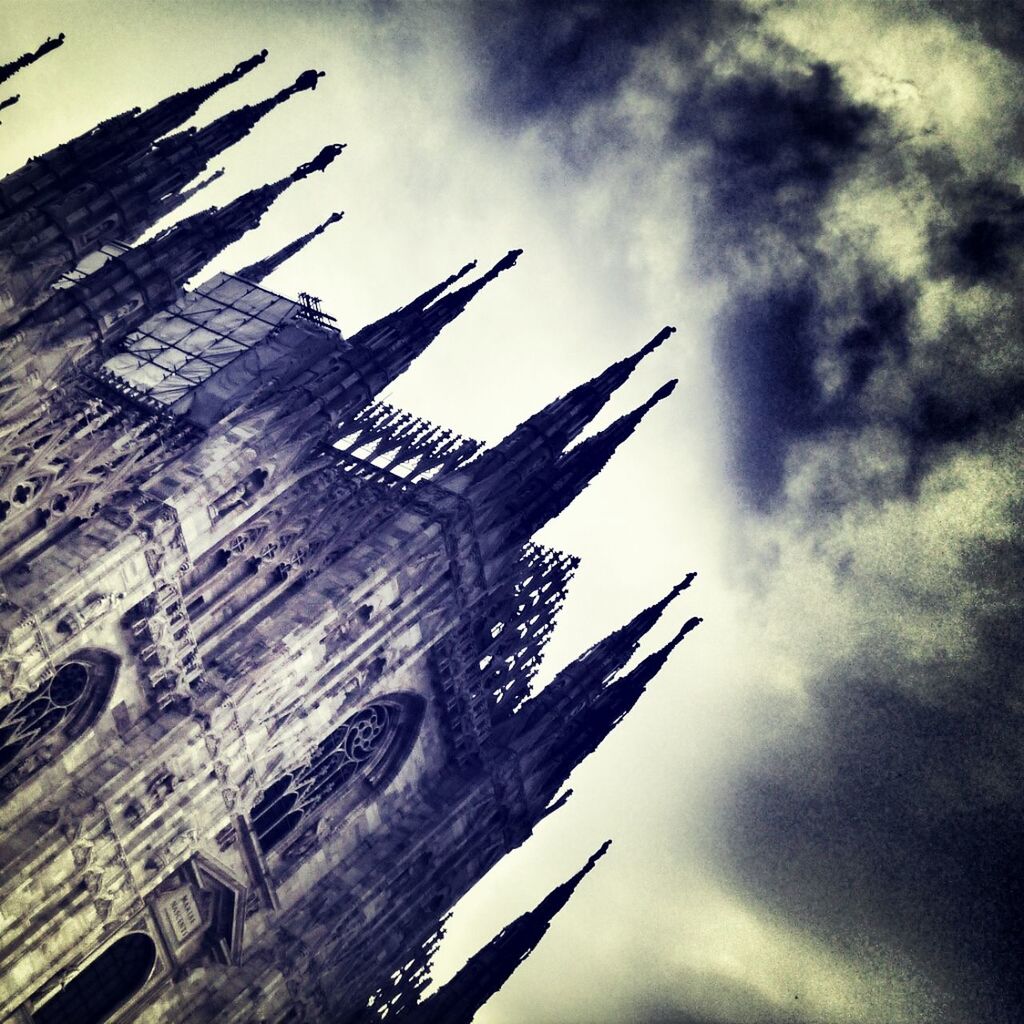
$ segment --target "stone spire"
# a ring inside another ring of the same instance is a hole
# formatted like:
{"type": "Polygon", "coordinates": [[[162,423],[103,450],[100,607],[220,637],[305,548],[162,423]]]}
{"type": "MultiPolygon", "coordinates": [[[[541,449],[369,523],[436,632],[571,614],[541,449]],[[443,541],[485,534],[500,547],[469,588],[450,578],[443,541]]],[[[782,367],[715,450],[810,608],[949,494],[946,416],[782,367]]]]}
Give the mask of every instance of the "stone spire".
{"type": "Polygon", "coordinates": [[[236,82],[266,61],[267,51],[263,50],[204,85],[193,87],[171,95],[140,114],[129,123],[121,152],[113,155],[123,158],[148,146],[167,133],[183,124],[197,113],[202,104],[226,87],[236,82]]]}
{"type": "Polygon", "coordinates": [[[170,96],[143,112],[136,108],[106,120],[87,132],[34,159],[0,181],[0,215],[59,201],[72,189],[83,182],[117,180],[125,165],[147,150],[160,137],[178,127],[195,114],[203,103],[221,89],[236,81],[264,62],[266,55],[265,49],[211,82],[170,96]]]}
{"type": "Polygon", "coordinates": [[[585,439],[564,455],[555,465],[551,491],[546,502],[538,504],[532,517],[526,519],[524,526],[530,536],[545,524],[558,516],[601,472],[621,445],[632,435],[641,422],[654,407],[673,393],[678,381],[672,379],[656,391],[645,403],[621,417],[598,434],[585,439]]]}
{"type": "Polygon", "coordinates": [[[473,956],[450,981],[430,997],[401,1015],[401,1020],[414,1024],[470,1024],[477,1013],[502,987],[539,944],[556,916],[566,905],[583,879],[604,855],[611,844],[609,840],[604,843],[574,875],[551,891],[534,909],[528,911],[512,922],[473,956]]]}
{"type": "Polygon", "coordinates": [[[252,190],[224,206],[197,213],[168,229],[135,251],[169,273],[179,287],[196,274],[218,254],[249,231],[258,226],[263,215],[278,197],[294,184],[316,172],[325,170],[344,149],[344,144],[335,144],[324,148],[313,160],[301,165],[288,175],[275,182],[252,190]]]}
{"type": "Polygon", "coordinates": [[[49,37],[33,51],[24,54],[13,61],[0,65],[0,84],[4,83],[25,67],[29,66],[37,61],[47,54],[63,45],[65,38],[64,32],[55,37],[49,37]]]}
{"type": "MultiPolygon", "coordinates": [[[[191,187],[169,195],[159,201],[154,208],[154,217],[152,223],[156,223],[182,206],[192,198],[224,176],[225,170],[220,168],[191,187]]],[[[122,240],[129,244],[136,241],[141,231],[133,235],[125,232],[122,240]]]]}
{"type": "Polygon", "coordinates": [[[314,239],[320,235],[331,225],[340,221],[344,216],[343,212],[335,212],[312,230],[298,237],[274,253],[239,270],[237,276],[258,285],[271,273],[303,249],[314,239]]]}
{"type": "Polygon", "coordinates": [[[516,456],[522,449],[535,449],[543,458],[546,450],[547,461],[555,459],[598,414],[616,390],[623,385],[641,361],[675,332],[675,327],[665,327],[650,341],[635,353],[612,364],[605,371],[553,401],[522,423],[509,435],[474,462],[467,472],[473,480],[480,480],[516,456]]]}
{"type": "Polygon", "coordinates": [[[691,586],[697,574],[691,571],[662,598],[637,614],[631,620],[591,646],[577,659],[569,665],[539,694],[529,700],[517,714],[521,728],[567,713],[594,689],[597,681],[606,682],[626,665],[637,651],[643,639],[654,626],[672,601],[691,586]]]}
{"type": "Polygon", "coordinates": [[[609,682],[608,677],[629,660],[627,643],[603,649],[599,658],[585,656],[562,672],[545,690],[525,703],[506,725],[498,738],[517,751],[528,801],[537,820],[549,813],[549,805],[575,768],[596,749],[635,705],[676,647],[703,619],[691,616],[668,644],[645,658],[634,668],[609,682]]]}
{"type": "Polygon", "coordinates": [[[480,291],[503,272],[513,267],[522,250],[511,250],[480,277],[456,290],[445,294],[438,294],[466,274],[476,264],[469,264],[442,284],[418,297],[414,302],[365,327],[348,339],[356,362],[360,367],[371,397],[377,394],[389,383],[401,375],[438,335],[445,326],[457,318],[480,291]]]}
{"type": "Polygon", "coordinates": [[[132,244],[149,228],[219,175],[190,190],[182,188],[203,170],[212,157],[245,136],[259,119],[299,91],[313,89],[322,73],[307,70],[293,84],[267,100],[223,116],[202,130],[181,132],[146,150],[141,158],[118,165],[116,179],[104,182],[102,173],[93,181],[84,181],[61,201],[39,202],[33,214],[23,211],[0,219],[0,237],[12,236],[9,248],[17,258],[10,267],[1,266],[11,298],[0,311],[0,327],[13,323],[9,311],[14,305],[24,312],[39,306],[48,297],[50,286],[87,255],[112,240],[132,244]]]}
{"type": "Polygon", "coordinates": [[[202,129],[190,129],[165,138],[125,167],[128,179],[123,186],[114,183],[111,190],[117,195],[122,225],[119,238],[131,243],[170,209],[181,203],[194,189],[177,199],[175,194],[205,169],[210,161],[244,138],[263,117],[298,93],[315,88],[323,73],[310,70],[300,75],[293,84],[258,104],[249,105],[223,115],[202,129]]]}
{"type": "MultiPolygon", "coordinates": [[[[0,348],[16,348],[26,358],[44,351],[55,352],[65,340],[72,340],[79,349],[88,349],[101,338],[109,348],[137,326],[151,314],[174,299],[182,286],[220,252],[258,224],[262,216],[279,195],[296,182],[328,167],[345,146],[331,145],[279,181],[252,190],[223,207],[197,213],[140,246],[105,264],[73,287],[60,291],[11,329],[0,334],[0,348]]],[[[61,362],[47,359],[37,370],[45,381],[61,362]]]]}
{"type": "Polygon", "coordinates": [[[441,282],[433,286],[402,308],[408,310],[416,309],[421,310],[431,303],[477,266],[477,261],[473,260],[465,265],[457,272],[451,275],[441,282]]]}
{"type": "Polygon", "coordinates": [[[516,457],[507,461],[500,472],[490,472],[476,480],[467,477],[474,464],[470,463],[462,473],[453,474],[452,482],[473,507],[482,553],[486,560],[506,557],[564,510],[601,471],[621,444],[630,437],[642,420],[653,407],[672,393],[678,381],[673,380],[664,385],[642,405],[621,417],[596,435],[585,439],[555,461],[549,462],[547,445],[534,439],[530,447],[525,442],[516,449],[516,457]],[[537,458],[538,447],[542,449],[543,457],[537,458]]]}

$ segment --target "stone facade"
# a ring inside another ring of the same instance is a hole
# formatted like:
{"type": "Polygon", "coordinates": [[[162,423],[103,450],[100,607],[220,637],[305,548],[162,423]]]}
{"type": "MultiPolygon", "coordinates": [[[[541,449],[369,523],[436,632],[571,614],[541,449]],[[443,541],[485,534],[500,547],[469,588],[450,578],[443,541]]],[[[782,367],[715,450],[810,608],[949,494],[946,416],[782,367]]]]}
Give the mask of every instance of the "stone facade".
{"type": "MultiPolygon", "coordinates": [[[[267,110],[318,80],[306,71],[289,90],[195,130],[176,131],[206,98],[263,62],[263,53],[211,83],[102,124],[0,181],[0,353],[0,1021],[260,1022],[431,1019],[431,1001],[417,1002],[446,910],[555,808],[567,775],[624,716],[680,638],[626,673],[621,670],[676,591],[586,652],[538,695],[529,690],[577,561],[530,540],[582,490],[670,385],[604,430],[568,448],[641,359],[671,331],[548,406],[491,449],[374,400],[490,281],[515,264],[515,251],[466,284],[473,264],[347,339],[309,295],[289,300],[262,287],[262,279],[341,215],[244,271],[183,288],[217,252],[252,228],[283,189],[328,166],[343,147],[333,146],[283,180],[186,219],[142,245],[130,243],[172,208],[212,156],[247,133],[267,110]]],[[[444,1020],[467,1019],[507,973],[493,949],[446,996],[444,1020]]],[[[543,931],[536,913],[510,933],[532,944],[543,931]]],[[[545,904],[555,912],[579,878],[545,904]]]]}

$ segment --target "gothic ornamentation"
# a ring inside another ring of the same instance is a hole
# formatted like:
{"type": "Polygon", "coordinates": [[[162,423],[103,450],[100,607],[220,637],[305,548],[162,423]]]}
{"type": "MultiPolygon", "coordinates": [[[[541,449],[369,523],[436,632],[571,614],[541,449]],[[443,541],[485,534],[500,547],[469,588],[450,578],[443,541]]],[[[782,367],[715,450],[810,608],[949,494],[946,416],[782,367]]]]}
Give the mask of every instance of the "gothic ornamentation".
{"type": "Polygon", "coordinates": [[[87,649],[66,661],[24,696],[0,709],[0,786],[9,792],[59,755],[68,744],[83,733],[101,711],[112,689],[117,669],[117,660],[107,652],[87,649]]]}
{"type": "Polygon", "coordinates": [[[253,829],[263,851],[267,853],[279,845],[302,821],[309,820],[324,804],[361,782],[375,789],[397,770],[412,744],[422,713],[422,701],[412,695],[396,694],[369,704],[350,716],[313,749],[303,762],[277,778],[265,789],[252,808],[251,817],[253,829]]]}

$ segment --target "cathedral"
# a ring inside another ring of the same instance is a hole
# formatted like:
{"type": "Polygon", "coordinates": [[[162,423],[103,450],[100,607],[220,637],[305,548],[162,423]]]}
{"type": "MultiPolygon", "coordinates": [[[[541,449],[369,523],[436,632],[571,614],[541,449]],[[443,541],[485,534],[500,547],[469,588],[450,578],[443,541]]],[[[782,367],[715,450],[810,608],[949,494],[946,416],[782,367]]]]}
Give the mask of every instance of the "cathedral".
{"type": "MultiPolygon", "coordinates": [[[[472,263],[347,338],[314,296],[281,297],[262,282],[342,216],[335,212],[286,247],[236,272],[202,276],[209,261],[256,226],[279,195],[335,162],[345,147],[331,144],[280,179],[152,232],[209,181],[208,164],[294,94],[316,88],[320,72],[304,71],[289,88],[197,127],[185,127],[205,101],[264,63],[263,51],[208,83],[111,118],[0,179],[0,1020],[11,1024],[377,1022],[466,1024],[530,952],[604,850],[480,950],[448,984],[425,996],[448,909],[567,799],[566,779],[624,717],[698,618],[681,616],[670,644],[635,661],[645,634],[694,578],[693,572],[539,689],[532,684],[579,560],[532,539],[583,490],[675,381],[595,434],[586,429],[642,359],[670,337],[672,328],[540,410],[491,448],[390,406],[377,398],[473,300],[517,263],[514,249],[481,273],[472,263]]],[[[62,37],[0,68],[0,82],[61,46],[62,37]]]]}

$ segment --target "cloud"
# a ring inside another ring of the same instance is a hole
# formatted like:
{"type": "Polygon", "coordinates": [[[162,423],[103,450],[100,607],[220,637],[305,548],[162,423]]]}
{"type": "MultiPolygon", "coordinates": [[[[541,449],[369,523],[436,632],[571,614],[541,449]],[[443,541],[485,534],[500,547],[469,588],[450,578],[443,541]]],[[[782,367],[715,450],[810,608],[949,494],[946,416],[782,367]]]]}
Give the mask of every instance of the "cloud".
{"type": "MultiPolygon", "coordinates": [[[[723,814],[727,856],[721,872],[754,905],[764,905],[843,957],[908,965],[922,1020],[1008,1019],[1021,998],[1015,907],[1020,902],[1022,722],[1020,599],[1024,361],[1021,263],[1024,217],[1019,139],[1021,33],[995,4],[849,5],[825,19],[818,4],[580,5],[504,7],[476,18],[475,52],[486,55],[487,110],[510,131],[543,138],[580,180],[596,183],[632,175],[642,187],[605,214],[621,236],[642,238],[680,278],[699,274],[721,302],[713,316],[716,368],[737,500],[744,508],[735,537],[736,580],[747,600],[746,632],[735,651],[722,651],[786,725],[738,774],[733,805],[723,814]],[[644,215],[659,210],[658,230],[644,215]]],[[[779,1019],[762,1006],[750,995],[750,1019],[779,1019]]],[[[650,1016],[672,1021],[678,1005],[650,1016]]]]}

